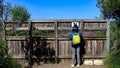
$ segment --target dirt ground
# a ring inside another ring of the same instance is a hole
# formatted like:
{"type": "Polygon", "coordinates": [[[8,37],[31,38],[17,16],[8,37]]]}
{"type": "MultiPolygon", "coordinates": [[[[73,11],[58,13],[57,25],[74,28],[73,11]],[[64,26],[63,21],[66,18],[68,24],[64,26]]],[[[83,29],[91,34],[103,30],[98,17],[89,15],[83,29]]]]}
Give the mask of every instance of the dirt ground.
{"type": "MultiPolygon", "coordinates": [[[[33,68],[71,68],[71,62],[61,62],[59,63],[50,63],[37,65],[34,65],[33,68]]],[[[104,65],[86,65],[82,64],[79,68],[104,68],[104,65]]],[[[74,68],[78,68],[76,65],[74,68]]]]}
{"type": "MultiPolygon", "coordinates": [[[[59,64],[46,64],[41,66],[35,67],[33,68],[71,68],[71,65],[59,64]]],[[[104,68],[104,66],[100,66],[96,65],[97,66],[91,65],[81,65],[79,68],[104,68]]],[[[76,66],[73,68],[77,68],[76,66]]]]}

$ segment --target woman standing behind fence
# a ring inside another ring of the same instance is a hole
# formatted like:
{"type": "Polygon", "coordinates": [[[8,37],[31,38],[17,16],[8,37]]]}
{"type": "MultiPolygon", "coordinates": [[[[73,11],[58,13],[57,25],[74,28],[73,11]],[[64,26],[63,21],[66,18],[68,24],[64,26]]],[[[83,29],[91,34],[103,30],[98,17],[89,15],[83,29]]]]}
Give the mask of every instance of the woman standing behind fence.
{"type": "Polygon", "coordinates": [[[80,52],[81,54],[80,50],[80,46],[82,46],[82,44],[81,44],[83,39],[82,34],[79,30],[77,25],[75,23],[73,27],[72,26],[72,31],[69,36],[69,38],[72,42],[72,62],[71,67],[74,67],[75,65],[74,61],[75,63],[75,54],[77,57],[77,67],[79,67],[81,62],[80,61],[80,52]],[[79,36],[77,36],[78,33],[79,36]]]}

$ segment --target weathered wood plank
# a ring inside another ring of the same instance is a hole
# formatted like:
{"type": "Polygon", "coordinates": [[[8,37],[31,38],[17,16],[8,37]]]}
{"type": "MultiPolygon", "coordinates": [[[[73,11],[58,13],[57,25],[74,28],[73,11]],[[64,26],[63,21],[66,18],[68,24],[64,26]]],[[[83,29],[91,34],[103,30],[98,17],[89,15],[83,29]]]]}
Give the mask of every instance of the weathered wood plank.
{"type": "Polygon", "coordinates": [[[107,47],[106,53],[110,52],[109,51],[110,41],[110,23],[108,19],[107,22],[107,30],[106,34],[107,38],[107,42],[106,49],[107,47]]]}
{"type": "MultiPolygon", "coordinates": [[[[26,40],[27,36],[21,36],[17,37],[13,36],[6,36],[6,39],[9,40],[26,40]]],[[[100,37],[102,38],[95,37],[93,38],[90,37],[86,38],[83,39],[87,40],[107,40],[107,38],[104,38],[100,37]]],[[[68,38],[58,38],[58,40],[64,40],[62,41],[69,40],[69,38],[68,38]]],[[[55,38],[44,38],[47,40],[55,40],[55,38]]],[[[43,38],[45,37],[41,38],[41,39],[45,39],[43,38]]]]}

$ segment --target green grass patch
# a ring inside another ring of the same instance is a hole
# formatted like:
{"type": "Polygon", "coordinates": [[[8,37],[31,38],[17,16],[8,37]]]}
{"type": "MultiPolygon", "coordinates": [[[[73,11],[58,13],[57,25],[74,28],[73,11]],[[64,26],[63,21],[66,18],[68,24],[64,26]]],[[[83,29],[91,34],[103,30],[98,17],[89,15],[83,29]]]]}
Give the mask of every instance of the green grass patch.
{"type": "Polygon", "coordinates": [[[109,53],[111,54],[107,54],[109,55],[104,59],[105,67],[108,68],[120,68],[120,50],[114,50],[109,53]]]}

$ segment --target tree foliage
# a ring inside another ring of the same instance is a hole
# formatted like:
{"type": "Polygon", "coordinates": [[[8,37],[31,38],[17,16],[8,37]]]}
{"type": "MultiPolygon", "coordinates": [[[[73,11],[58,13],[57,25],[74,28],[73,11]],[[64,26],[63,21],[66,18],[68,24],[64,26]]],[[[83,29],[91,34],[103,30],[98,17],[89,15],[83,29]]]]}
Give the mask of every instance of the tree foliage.
{"type": "MultiPolygon", "coordinates": [[[[11,12],[14,11],[14,7],[12,10],[12,7],[10,3],[8,3],[4,4],[3,1],[5,0],[0,0],[0,27],[2,27],[0,30],[0,68],[21,68],[21,66],[16,59],[13,59],[11,54],[9,53],[8,55],[8,48],[7,48],[5,40],[3,35],[5,31],[5,30],[4,26],[5,28],[4,23],[3,21],[5,20],[9,20],[11,17],[9,16],[13,15],[11,16],[15,15],[11,12]]],[[[21,17],[25,17],[23,19],[18,16],[17,18],[21,18],[19,19],[14,18],[14,19],[22,21],[26,21],[25,20],[31,17],[29,17],[30,15],[29,13],[27,16],[27,13],[22,13],[24,11],[20,10],[17,11],[21,12],[21,16],[22,14],[25,15],[21,17]]],[[[22,10],[27,11],[28,10],[24,9],[22,10]]]]}
{"type": "Polygon", "coordinates": [[[111,31],[114,31],[110,33],[114,34],[111,38],[114,38],[115,39],[111,41],[113,42],[118,38],[120,38],[120,26],[119,28],[120,24],[120,7],[119,9],[120,5],[120,0],[97,0],[97,7],[100,8],[101,11],[104,17],[105,18],[114,19],[114,24],[112,24],[111,28],[112,26],[111,31]],[[114,26],[114,27],[113,28],[113,26],[114,26]],[[116,33],[114,33],[114,32],[115,32],[116,33]]]}
{"type": "Polygon", "coordinates": [[[111,26],[110,29],[110,48],[113,47],[114,40],[117,38],[117,33],[116,35],[117,31],[116,24],[115,23],[111,23],[110,26],[111,26]]]}
{"type": "Polygon", "coordinates": [[[11,5],[10,3],[3,4],[3,0],[0,0],[0,20],[6,20],[10,19],[12,6],[11,5]]]}
{"type": "Polygon", "coordinates": [[[20,21],[21,22],[26,21],[30,18],[30,14],[25,7],[19,6],[14,6],[14,8],[12,10],[12,20],[15,21],[20,21]]]}
{"type": "Polygon", "coordinates": [[[12,16],[11,12],[12,8],[11,3],[6,3],[3,8],[4,8],[3,11],[3,18],[5,21],[10,20],[11,20],[11,14],[12,16]]]}
{"type": "MultiPolygon", "coordinates": [[[[21,24],[25,21],[26,21],[30,18],[30,14],[25,7],[21,6],[15,6],[13,7],[11,13],[12,11],[12,20],[14,21],[13,26],[14,24],[14,30],[19,26],[21,26],[21,24]]],[[[17,35],[16,31],[14,32],[15,34],[16,35],[17,35]]]]}
{"type": "Polygon", "coordinates": [[[3,0],[0,0],[0,21],[2,19],[3,11],[3,0]]]}
{"type": "MultiPolygon", "coordinates": [[[[120,21],[120,0],[97,0],[97,7],[100,8],[101,11],[104,17],[105,18],[114,19],[120,21]]],[[[117,25],[120,26],[120,22],[118,22],[117,25]]]]}
{"type": "Polygon", "coordinates": [[[120,0],[97,0],[97,7],[100,8],[101,11],[104,17],[104,18],[108,18],[113,20],[113,22],[111,23],[111,27],[110,31],[111,29],[110,36],[110,44],[111,48],[110,52],[106,58],[105,57],[104,61],[106,68],[120,68],[120,62],[119,64],[120,60],[119,62],[120,58],[120,38],[119,40],[120,36],[120,26],[119,28],[120,24],[120,0]]]}

